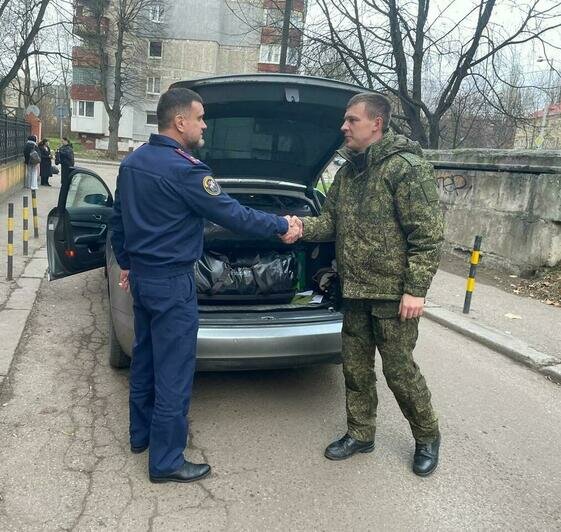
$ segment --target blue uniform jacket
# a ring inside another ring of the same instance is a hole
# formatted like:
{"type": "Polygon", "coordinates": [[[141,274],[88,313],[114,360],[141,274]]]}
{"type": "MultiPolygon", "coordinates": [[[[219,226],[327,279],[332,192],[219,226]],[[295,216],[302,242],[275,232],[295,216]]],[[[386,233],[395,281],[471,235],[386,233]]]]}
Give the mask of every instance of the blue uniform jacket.
{"type": "Polygon", "coordinates": [[[155,276],[165,276],[171,271],[186,267],[201,257],[203,246],[203,230],[205,218],[236,232],[267,238],[286,233],[288,229],[288,222],[284,218],[245,207],[222,191],[213,179],[210,168],[182,150],[181,145],[167,136],[152,134],[148,143],[138,148],[121,163],[117,183],[112,221],[112,236],[111,241],[117,261],[122,269],[131,269],[137,273],[155,276]]]}

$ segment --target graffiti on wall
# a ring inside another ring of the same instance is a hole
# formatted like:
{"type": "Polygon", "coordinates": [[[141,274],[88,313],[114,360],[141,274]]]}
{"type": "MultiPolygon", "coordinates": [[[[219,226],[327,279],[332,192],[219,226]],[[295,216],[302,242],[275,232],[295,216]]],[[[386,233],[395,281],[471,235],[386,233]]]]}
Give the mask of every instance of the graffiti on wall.
{"type": "Polygon", "coordinates": [[[442,193],[448,194],[452,194],[456,196],[466,197],[472,191],[472,186],[466,176],[462,174],[457,174],[439,173],[436,178],[439,189],[442,193]]]}

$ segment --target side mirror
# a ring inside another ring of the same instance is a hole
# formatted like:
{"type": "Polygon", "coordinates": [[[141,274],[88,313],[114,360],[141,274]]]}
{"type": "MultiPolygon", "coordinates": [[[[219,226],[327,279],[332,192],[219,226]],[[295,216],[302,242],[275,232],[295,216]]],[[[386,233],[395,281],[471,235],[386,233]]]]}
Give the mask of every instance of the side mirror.
{"type": "Polygon", "coordinates": [[[84,202],[88,204],[106,206],[107,202],[108,197],[103,194],[98,193],[94,194],[89,194],[84,197],[84,202]]]}

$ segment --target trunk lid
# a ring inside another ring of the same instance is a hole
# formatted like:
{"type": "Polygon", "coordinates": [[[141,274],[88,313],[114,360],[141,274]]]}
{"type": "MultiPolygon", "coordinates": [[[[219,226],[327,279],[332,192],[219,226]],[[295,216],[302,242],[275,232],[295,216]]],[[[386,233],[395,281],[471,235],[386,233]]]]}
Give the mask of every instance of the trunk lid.
{"type": "Polygon", "coordinates": [[[211,167],[216,177],[233,177],[241,179],[253,179],[282,180],[302,184],[308,187],[315,185],[321,172],[343,141],[341,127],[347,102],[354,95],[365,90],[360,87],[327,79],[281,74],[255,74],[251,75],[226,76],[174,83],[171,87],[185,87],[199,93],[203,99],[205,110],[205,118],[208,128],[204,136],[206,145],[194,154],[211,167]]]}

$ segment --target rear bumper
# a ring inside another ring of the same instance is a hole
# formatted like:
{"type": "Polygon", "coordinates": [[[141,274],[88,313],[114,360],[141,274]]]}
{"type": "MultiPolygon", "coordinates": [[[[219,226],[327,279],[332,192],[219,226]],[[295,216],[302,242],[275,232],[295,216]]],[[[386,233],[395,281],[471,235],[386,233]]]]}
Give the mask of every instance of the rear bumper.
{"type": "Polygon", "coordinates": [[[335,320],[327,323],[315,323],[307,325],[287,325],[251,327],[201,327],[198,334],[197,353],[197,369],[201,371],[225,370],[272,369],[296,367],[325,363],[338,363],[341,359],[341,321],[335,320]]]}
{"type": "MultiPolygon", "coordinates": [[[[249,326],[245,327],[232,325],[224,326],[213,326],[201,324],[198,334],[197,349],[197,369],[201,371],[214,371],[287,368],[305,366],[324,363],[338,363],[341,359],[341,317],[328,321],[311,323],[249,326]]],[[[133,317],[112,306],[111,313],[114,327],[122,349],[131,357],[134,338],[133,317]]]]}

